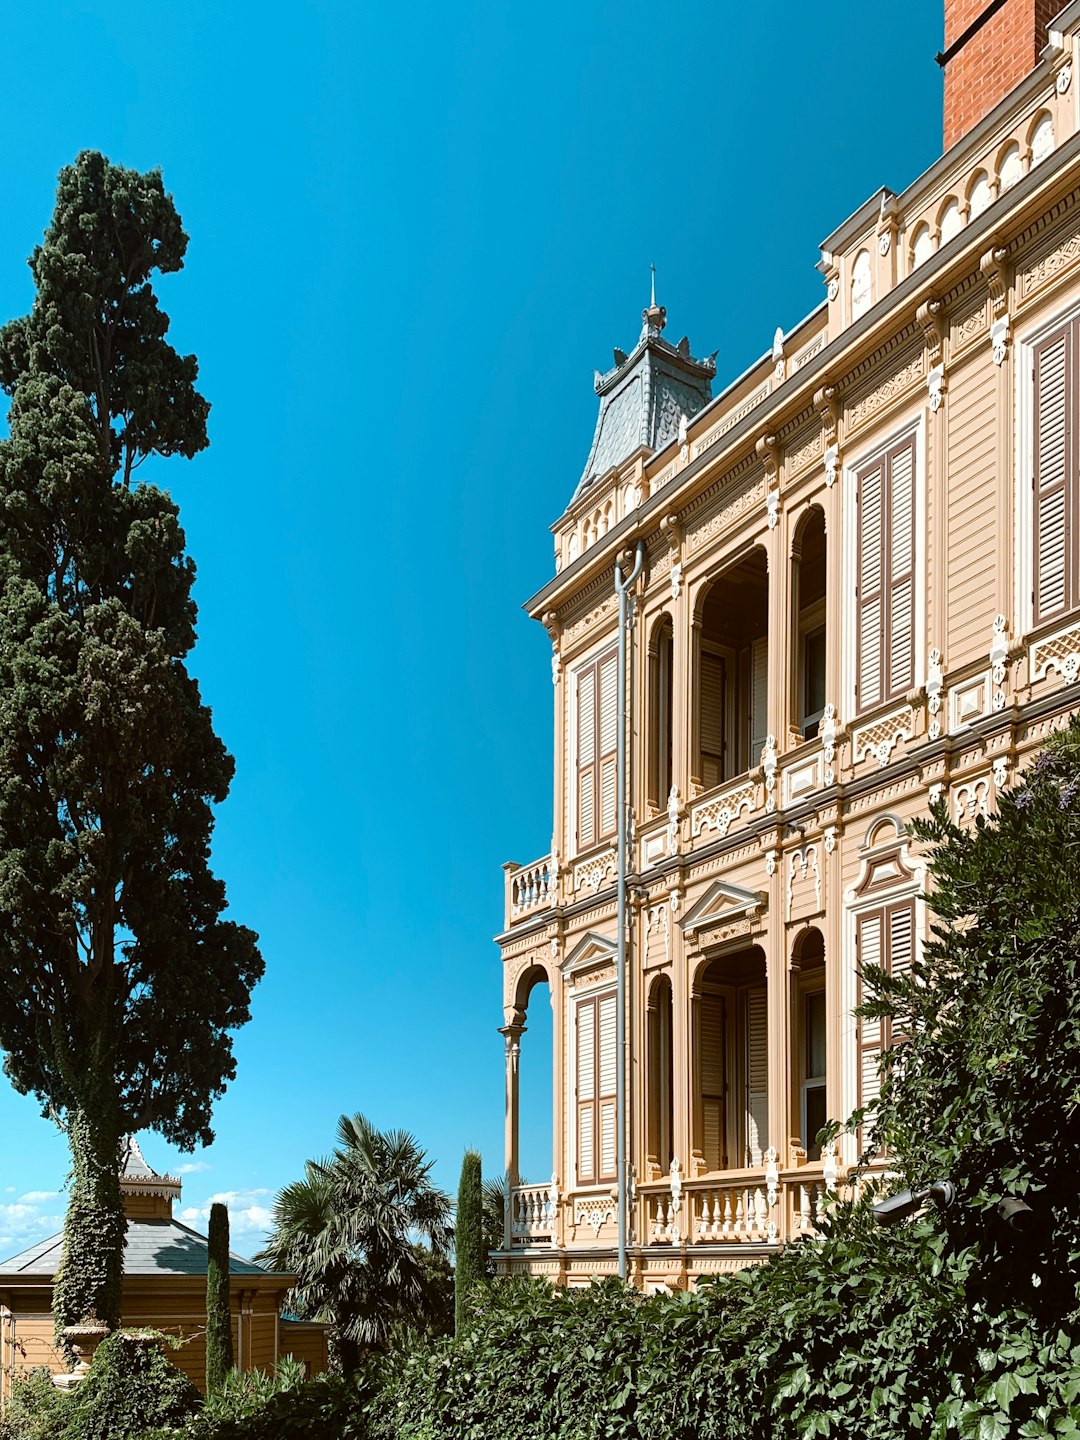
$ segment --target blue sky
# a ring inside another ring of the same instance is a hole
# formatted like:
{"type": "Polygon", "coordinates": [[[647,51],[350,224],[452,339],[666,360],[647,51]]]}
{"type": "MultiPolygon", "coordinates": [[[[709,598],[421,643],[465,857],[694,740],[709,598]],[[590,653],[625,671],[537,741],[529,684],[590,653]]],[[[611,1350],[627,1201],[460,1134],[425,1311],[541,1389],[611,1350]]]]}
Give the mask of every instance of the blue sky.
{"type": "MultiPolygon", "coordinates": [[[[58,168],[89,146],[130,167],[161,167],[191,238],[186,270],[160,286],[177,348],[197,353],[211,411],[209,452],[157,472],[178,500],[199,574],[200,640],[192,662],[238,770],[219,817],[214,854],[236,917],[259,931],[268,972],[236,1044],[239,1077],[217,1109],[215,1146],[181,1158],[152,1135],[142,1145],[155,1167],[187,1165],[184,1205],[196,1221],[214,1197],[230,1197],[237,1248],[254,1248],[274,1192],[331,1145],[337,1116],[347,1109],[416,1133],[451,1190],[465,1146],[480,1147],[488,1173],[501,1169],[503,1091],[499,959],[490,938],[502,925],[502,861],[545,854],[551,830],[550,647],[519,606],[552,572],[551,524],[573,493],[596,420],[591,375],[636,338],[655,260],[658,298],[698,355],[718,349],[718,385],[733,377],[822,299],[817,244],[882,183],[902,189],[940,153],[942,0],[738,7],[701,0],[385,5],[362,0],[46,1],[7,8],[0,109],[7,140],[0,191],[0,320],[26,311],[32,295],[25,259],[48,223],[58,168]]],[[[63,1137],[0,1081],[0,1253],[58,1227],[67,1162],[63,1137]]],[[[544,1085],[550,1018],[537,1014],[525,1041],[523,1170],[536,1179],[550,1170],[544,1085]]]]}

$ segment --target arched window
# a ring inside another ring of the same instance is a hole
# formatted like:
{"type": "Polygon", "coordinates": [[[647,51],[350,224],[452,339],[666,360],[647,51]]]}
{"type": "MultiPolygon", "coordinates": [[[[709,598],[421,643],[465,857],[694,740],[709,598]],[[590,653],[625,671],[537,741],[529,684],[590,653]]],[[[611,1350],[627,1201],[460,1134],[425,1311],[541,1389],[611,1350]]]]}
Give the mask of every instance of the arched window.
{"type": "Polygon", "coordinates": [[[1048,156],[1054,148],[1055,140],[1052,117],[1048,112],[1044,112],[1036,120],[1031,133],[1030,144],[1032,155],[1032,163],[1037,164],[1048,156]]]}
{"type": "Polygon", "coordinates": [[[1023,171],[1019,145],[1014,141],[1005,149],[1000,158],[998,170],[1001,190],[1003,192],[1013,187],[1022,177],[1023,171]]]}
{"type": "Polygon", "coordinates": [[[962,229],[963,223],[958,202],[954,196],[947,203],[942,210],[939,221],[940,244],[944,245],[962,229]]]}
{"type": "Polygon", "coordinates": [[[985,171],[979,169],[973,178],[968,192],[969,212],[969,218],[974,219],[987,209],[992,200],[992,193],[989,179],[985,171]]]}
{"type": "Polygon", "coordinates": [[[853,266],[851,288],[851,319],[857,319],[870,308],[872,301],[872,272],[869,252],[864,249],[859,252],[853,266]]]}
{"type": "Polygon", "coordinates": [[[673,780],[672,767],[673,745],[672,734],[673,712],[673,627],[671,617],[664,615],[656,626],[649,649],[648,704],[648,801],[658,809],[665,807],[673,780]]]}
{"type": "Polygon", "coordinates": [[[930,258],[933,252],[933,244],[930,229],[926,223],[922,223],[914,231],[911,244],[911,264],[913,270],[930,258]]]}

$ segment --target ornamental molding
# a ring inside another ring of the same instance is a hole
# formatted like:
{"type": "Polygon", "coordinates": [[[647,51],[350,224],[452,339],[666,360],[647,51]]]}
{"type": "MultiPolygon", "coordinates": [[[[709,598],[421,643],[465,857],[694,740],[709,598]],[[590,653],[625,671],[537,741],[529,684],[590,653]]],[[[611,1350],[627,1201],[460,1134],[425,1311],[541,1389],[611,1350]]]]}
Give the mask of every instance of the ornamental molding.
{"type": "Polygon", "coordinates": [[[972,825],[979,817],[986,818],[990,812],[991,785],[992,781],[991,775],[987,774],[966,780],[954,786],[951,791],[951,807],[955,823],[959,825],[972,825]]]}
{"type": "Polygon", "coordinates": [[[915,732],[915,710],[909,705],[900,707],[870,724],[855,729],[852,735],[852,762],[856,764],[870,755],[875,756],[880,767],[884,767],[890,760],[893,749],[903,740],[911,741],[915,732]]]}
{"type": "Polygon", "coordinates": [[[615,848],[591,857],[576,864],[573,873],[573,888],[574,894],[585,888],[596,894],[608,879],[613,883],[616,877],[617,859],[615,848]]]}
{"type": "Polygon", "coordinates": [[[594,1236],[598,1238],[603,1225],[608,1222],[615,1223],[616,1217],[616,1201],[609,1197],[599,1197],[595,1198],[574,1198],[574,1226],[588,1225],[593,1231],[594,1236]]]}
{"type": "MultiPolygon", "coordinates": [[[[601,603],[568,625],[564,626],[563,633],[564,644],[571,644],[581,636],[592,629],[598,624],[616,613],[618,606],[618,598],[614,595],[608,595],[601,603]]],[[[605,577],[608,584],[610,584],[610,577],[605,577]]]]}
{"type": "Polygon", "coordinates": [[[996,245],[982,255],[980,262],[980,272],[987,286],[990,296],[992,321],[1001,318],[1007,310],[1009,276],[1007,267],[1008,247],[996,245]]]}
{"type": "Polygon", "coordinates": [[[695,441],[691,449],[693,457],[696,458],[713,446],[744,417],[749,414],[768,397],[771,389],[767,380],[756,389],[735,409],[731,411],[695,441]]]}
{"type": "Polygon", "coordinates": [[[1073,268],[1080,260],[1080,228],[1075,215],[1070,213],[1062,224],[1057,225],[1043,237],[1042,242],[1018,262],[1016,279],[1019,299],[1025,301],[1062,273],[1073,268]]]}
{"type": "Polygon", "coordinates": [[[822,455],[824,447],[824,437],[821,429],[818,425],[808,432],[804,430],[797,438],[797,448],[789,448],[785,454],[785,461],[788,472],[793,475],[805,470],[822,455]]]}
{"type": "Polygon", "coordinates": [[[728,924],[738,918],[748,923],[762,913],[767,904],[767,894],[762,891],[751,891],[724,881],[717,880],[710,884],[701,898],[678,922],[684,933],[691,937],[695,932],[720,924],[728,924]]]}
{"type": "Polygon", "coordinates": [[[696,838],[708,829],[722,837],[726,836],[731,826],[744,811],[752,815],[755,810],[755,788],[752,782],[744,782],[728,789],[691,809],[691,836],[696,838]]]}
{"type": "Polygon", "coordinates": [[[617,950],[617,943],[615,938],[596,931],[589,931],[579,940],[567,954],[561,964],[562,974],[567,978],[602,964],[607,964],[614,960],[617,950]]]}
{"type": "Polygon", "coordinates": [[[796,878],[804,882],[809,878],[813,884],[814,894],[814,912],[821,911],[821,877],[816,842],[790,851],[788,858],[786,894],[786,920],[791,921],[796,878]]]}
{"type": "Polygon", "coordinates": [[[1057,631],[1043,639],[1032,644],[1030,648],[1030,661],[1032,682],[1047,678],[1052,671],[1057,671],[1066,683],[1074,683],[1080,675],[1080,625],[1073,624],[1057,631]]]}
{"type": "Polygon", "coordinates": [[[690,554],[694,553],[720,532],[763,500],[766,488],[764,476],[749,485],[687,535],[686,548],[690,554]]]}
{"type": "Polygon", "coordinates": [[[921,304],[917,312],[917,320],[923,332],[929,368],[932,369],[942,364],[944,351],[944,337],[946,328],[945,307],[941,300],[933,298],[921,304]]]}
{"type": "Polygon", "coordinates": [[[888,405],[905,394],[923,377],[925,363],[923,346],[909,354],[895,365],[891,372],[873,388],[863,392],[846,407],[845,414],[848,425],[853,428],[865,423],[888,405]]]}

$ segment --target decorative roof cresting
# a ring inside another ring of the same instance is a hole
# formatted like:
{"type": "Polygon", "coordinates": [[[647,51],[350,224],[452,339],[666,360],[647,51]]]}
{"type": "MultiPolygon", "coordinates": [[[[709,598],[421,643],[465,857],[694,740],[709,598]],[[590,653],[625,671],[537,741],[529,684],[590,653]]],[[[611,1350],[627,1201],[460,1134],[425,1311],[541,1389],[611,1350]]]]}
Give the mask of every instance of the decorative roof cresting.
{"type": "Polygon", "coordinates": [[[615,367],[603,375],[596,371],[595,389],[601,403],[589,457],[573,498],[577,500],[594,482],[642,448],[657,452],[677,437],[682,417],[690,419],[708,404],[712,397],[712,381],[716,372],[715,353],[703,360],[692,357],[687,336],[674,345],[661,338],[666,324],[666,309],[656,304],[654,286],[650,304],[642,313],[642,327],[637,344],[629,355],[616,347],[614,351],[615,367]]]}

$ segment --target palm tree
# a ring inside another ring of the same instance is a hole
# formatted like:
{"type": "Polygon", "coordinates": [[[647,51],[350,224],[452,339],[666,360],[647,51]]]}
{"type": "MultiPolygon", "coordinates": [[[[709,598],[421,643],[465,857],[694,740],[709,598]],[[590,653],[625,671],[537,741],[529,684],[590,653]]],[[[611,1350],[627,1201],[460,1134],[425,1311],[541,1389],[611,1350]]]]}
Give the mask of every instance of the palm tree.
{"type": "Polygon", "coordinates": [[[385,1349],[392,1331],[399,1327],[430,1328],[444,1301],[436,1292],[424,1245],[434,1257],[445,1258],[452,1242],[451,1201],[429,1179],[432,1166],[412,1135],[404,1131],[379,1131],[362,1115],[342,1115],[338,1124],[338,1147],[329,1159],[307,1161],[304,1179],[284,1188],[275,1199],[272,1232],[258,1258],[298,1278],[287,1302],[301,1317],[329,1322],[344,1372],[353,1374],[364,1351],[385,1349]]]}

